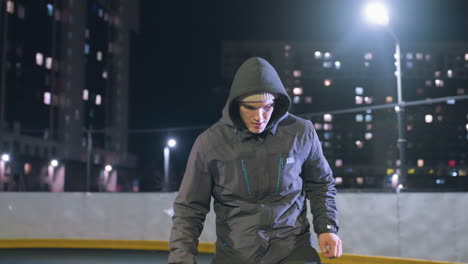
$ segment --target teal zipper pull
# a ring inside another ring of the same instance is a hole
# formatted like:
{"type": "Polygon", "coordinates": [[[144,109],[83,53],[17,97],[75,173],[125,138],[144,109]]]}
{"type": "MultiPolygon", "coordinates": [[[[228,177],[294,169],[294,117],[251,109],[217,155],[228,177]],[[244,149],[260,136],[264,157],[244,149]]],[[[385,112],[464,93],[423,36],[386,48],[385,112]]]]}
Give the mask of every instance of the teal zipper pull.
{"type": "Polygon", "coordinates": [[[244,178],[246,182],[248,195],[250,196],[252,195],[251,192],[250,187],[249,180],[245,164],[245,161],[243,160],[241,160],[242,170],[244,178]]]}
{"type": "Polygon", "coordinates": [[[283,168],[283,157],[284,156],[280,155],[278,163],[278,172],[276,185],[275,194],[277,194],[279,192],[280,180],[282,174],[283,168]]]}

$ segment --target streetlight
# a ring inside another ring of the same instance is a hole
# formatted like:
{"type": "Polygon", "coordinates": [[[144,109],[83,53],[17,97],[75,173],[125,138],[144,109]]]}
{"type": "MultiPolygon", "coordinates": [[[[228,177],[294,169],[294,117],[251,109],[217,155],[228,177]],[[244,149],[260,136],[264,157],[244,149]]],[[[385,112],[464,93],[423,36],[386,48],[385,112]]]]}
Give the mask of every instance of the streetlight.
{"type": "Polygon", "coordinates": [[[397,88],[398,106],[394,107],[397,115],[398,129],[398,133],[397,146],[399,150],[400,170],[399,181],[404,184],[406,184],[406,174],[407,176],[406,167],[406,141],[404,123],[404,107],[402,97],[401,70],[401,59],[400,46],[399,39],[393,31],[388,25],[389,21],[389,16],[387,8],[382,3],[376,2],[371,3],[367,4],[364,10],[365,16],[370,23],[379,25],[384,26],[386,30],[390,33],[395,42],[395,60],[396,70],[395,74],[397,83],[397,88]]]}
{"type": "Polygon", "coordinates": [[[2,161],[6,162],[10,161],[10,155],[5,153],[3,155],[2,153],[1,159],[2,161]]]}
{"type": "Polygon", "coordinates": [[[53,167],[58,167],[59,163],[57,159],[53,159],[52,161],[51,159],[50,165],[53,167]]]}
{"type": "Polygon", "coordinates": [[[171,148],[175,147],[177,143],[176,140],[172,139],[169,139],[164,149],[164,181],[163,188],[165,191],[169,191],[170,189],[169,169],[170,155],[170,148],[171,148]]]}
{"type": "Polygon", "coordinates": [[[112,171],[113,167],[110,165],[106,165],[105,167],[105,171],[109,172],[112,171]]]}

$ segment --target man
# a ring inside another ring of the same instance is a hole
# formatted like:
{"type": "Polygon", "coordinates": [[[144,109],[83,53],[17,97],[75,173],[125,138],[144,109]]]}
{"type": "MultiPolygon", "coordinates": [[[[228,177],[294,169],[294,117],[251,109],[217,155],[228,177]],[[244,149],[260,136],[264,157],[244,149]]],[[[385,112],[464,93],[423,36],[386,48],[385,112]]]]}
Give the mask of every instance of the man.
{"type": "Polygon", "coordinates": [[[338,228],[334,181],[330,167],[323,155],[319,140],[311,122],[289,114],[290,99],[274,68],[264,59],[253,57],[244,62],[236,73],[221,120],[205,131],[198,137],[192,149],[179,193],[174,203],[173,227],[171,233],[169,263],[196,263],[198,239],[202,231],[205,218],[210,209],[210,198],[214,197],[214,209],[216,216],[216,252],[212,263],[240,263],[244,264],[271,263],[320,263],[320,258],[311,243],[307,214],[306,197],[310,200],[314,230],[318,235],[320,247],[325,257],[332,258],[342,256],[341,241],[337,235],[338,228]]]}

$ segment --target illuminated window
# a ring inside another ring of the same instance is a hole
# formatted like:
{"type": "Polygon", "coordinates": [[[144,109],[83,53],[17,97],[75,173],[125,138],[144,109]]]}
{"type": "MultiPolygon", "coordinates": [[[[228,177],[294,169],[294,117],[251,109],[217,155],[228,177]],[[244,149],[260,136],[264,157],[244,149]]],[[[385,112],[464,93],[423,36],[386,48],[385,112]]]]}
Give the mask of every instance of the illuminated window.
{"type": "Polygon", "coordinates": [[[46,58],[46,62],[45,66],[47,69],[51,69],[52,67],[53,61],[51,57],[48,57],[46,58]]]}
{"type": "Polygon", "coordinates": [[[89,98],[89,91],[86,89],[83,90],[83,95],[82,96],[83,100],[87,101],[89,98]]]}
{"type": "Polygon", "coordinates": [[[440,79],[437,79],[433,82],[435,82],[435,86],[438,87],[443,87],[444,85],[444,81],[440,79]]]}
{"type": "Polygon", "coordinates": [[[424,160],[422,159],[418,159],[417,162],[417,166],[419,167],[423,167],[424,165],[424,160]]]}
{"type": "Polygon", "coordinates": [[[365,63],[364,61],[364,65],[366,68],[370,67],[370,64],[367,60],[365,63]]]}
{"type": "Polygon", "coordinates": [[[102,18],[104,14],[104,10],[101,8],[99,8],[98,13],[99,17],[101,17],[102,18]]]}
{"type": "Polygon", "coordinates": [[[44,62],[44,57],[42,53],[36,53],[36,64],[42,66],[44,62]]]}
{"type": "Polygon", "coordinates": [[[343,163],[342,159],[336,159],[335,162],[335,166],[338,167],[342,167],[343,163]]]}
{"type": "Polygon", "coordinates": [[[406,52],[406,59],[408,60],[412,60],[413,58],[413,53],[408,52],[407,54],[406,52]]]}
{"type": "Polygon", "coordinates": [[[432,60],[431,59],[431,55],[430,54],[426,54],[425,56],[425,60],[428,61],[432,60]]]}
{"type": "Polygon", "coordinates": [[[441,76],[441,72],[439,71],[435,71],[434,74],[435,78],[437,78],[441,76]]]}
{"type": "Polygon", "coordinates": [[[336,177],[335,179],[335,183],[338,185],[342,184],[343,182],[343,178],[341,177],[336,177]]]}
{"type": "Polygon", "coordinates": [[[325,148],[331,148],[332,146],[331,142],[325,141],[323,144],[325,148]]]}
{"type": "Polygon", "coordinates": [[[102,76],[103,79],[107,79],[108,78],[108,74],[107,71],[103,71],[102,76]]]}
{"type": "Polygon", "coordinates": [[[407,61],[406,64],[406,68],[411,69],[412,69],[414,65],[412,61],[407,61]]]}
{"type": "Polygon", "coordinates": [[[368,52],[364,54],[364,59],[367,60],[372,60],[373,58],[373,54],[370,52],[368,52]]]}
{"type": "Polygon", "coordinates": [[[89,44],[85,44],[84,47],[84,52],[85,54],[89,54],[90,52],[90,45],[89,44]]]}
{"type": "Polygon", "coordinates": [[[433,116],[431,115],[426,115],[425,118],[425,122],[428,123],[432,123],[433,121],[433,116]]]}
{"type": "Polygon", "coordinates": [[[447,76],[448,78],[452,78],[453,76],[453,71],[452,70],[448,70],[447,72],[447,76]]]}
{"type": "Polygon", "coordinates": [[[90,36],[90,29],[87,28],[85,31],[85,37],[87,40],[90,36]]]}
{"type": "Polygon", "coordinates": [[[362,95],[364,91],[365,90],[361,87],[356,87],[355,90],[356,95],[362,95]]]}
{"type": "Polygon", "coordinates": [[[368,122],[372,122],[373,120],[373,116],[369,114],[365,115],[365,121],[368,122]]]}
{"type": "Polygon", "coordinates": [[[439,122],[443,121],[443,116],[442,115],[439,115],[438,114],[437,119],[439,122]]]}
{"type": "Polygon", "coordinates": [[[424,58],[423,53],[418,52],[417,54],[416,52],[416,59],[418,60],[422,60],[424,58]]]}
{"type": "Polygon", "coordinates": [[[468,124],[466,124],[466,129],[468,132],[468,124]]]}
{"type": "Polygon", "coordinates": [[[362,114],[357,114],[355,117],[356,122],[363,122],[364,118],[362,114]]]}
{"type": "Polygon", "coordinates": [[[323,63],[323,67],[326,68],[331,68],[332,66],[332,62],[330,61],[324,61],[323,63]]]}
{"type": "Polygon", "coordinates": [[[302,75],[302,74],[301,70],[294,70],[293,72],[293,76],[297,78],[301,77],[302,75]]]}
{"type": "Polygon", "coordinates": [[[324,139],[328,140],[332,139],[333,135],[333,133],[329,132],[325,132],[323,135],[324,139]]]}
{"type": "Polygon", "coordinates": [[[364,182],[364,178],[362,177],[357,177],[356,179],[356,183],[360,185],[362,185],[364,182]]]}
{"type": "Polygon", "coordinates": [[[364,101],[362,96],[355,96],[355,104],[363,104],[363,100],[364,101]]]}
{"type": "Polygon", "coordinates": [[[7,12],[11,14],[15,13],[14,12],[14,5],[15,5],[13,1],[9,0],[7,2],[7,12]]]}
{"type": "Polygon", "coordinates": [[[391,96],[387,96],[386,98],[386,102],[389,103],[393,102],[393,97],[391,96]]]}
{"type": "Polygon", "coordinates": [[[373,98],[371,97],[366,97],[368,96],[364,97],[364,102],[367,104],[372,104],[373,100],[373,98]]]}
{"type": "Polygon", "coordinates": [[[362,141],[358,140],[354,142],[356,143],[355,144],[357,148],[362,149],[364,147],[364,143],[362,141]]]}
{"type": "Polygon", "coordinates": [[[52,4],[48,3],[47,6],[48,15],[51,16],[53,16],[54,12],[54,6],[52,4]]]}
{"type": "Polygon", "coordinates": [[[286,51],[290,51],[291,49],[291,45],[287,44],[284,46],[284,50],[286,51]]]}
{"type": "Polygon", "coordinates": [[[365,139],[367,140],[371,140],[373,138],[373,134],[369,132],[365,133],[365,139]]]}
{"type": "Polygon", "coordinates": [[[322,130],[323,126],[321,123],[314,123],[314,128],[317,130],[322,130]]]}
{"type": "Polygon", "coordinates": [[[51,101],[51,93],[49,92],[44,92],[43,96],[43,100],[44,104],[49,105],[50,105],[51,101]]]}
{"type": "Polygon", "coordinates": [[[293,90],[293,94],[296,95],[302,95],[303,93],[303,88],[301,87],[295,87],[293,90]]]}
{"type": "Polygon", "coordinates": [[[324,114],[323,118],[324,120],[324,122],[332,122],[333,120],[333,116],[330,114],[324,114]]]}
{"type": "Polygon", "coordinates": [[[300,96],[294,96],[293,101],[293,103],[298,104],[300,103],[300,98],[301,100],[300,96]]]}
{"type": "Polygon", "coordinates": [[[337,70],[341,69],[341,62],[339,61],[335,61],[335,67],[337,70]]]}
{"type": "Polygon", "coordinates": [[[327,87],[332,85],[332,80],[328,79],[325,79],[323,83],[324,83],[325,87],[326,85],[327,87]]]}
{"type": "Polygon", "coordinates": [[[372,130],[373,126],[372,124],[367,124],[366,127],[367,132],[368,131],[372,130]]]}
{"type": "Polygon", "coordinates": [[[451,105],[455,104],[456,101],[454,99],[450,99],[446,101],[447,104],[451,104],[451,105]]]}
{"type": "Polygon", "coordinates": [[[101,95],[97,94],[99,95],[96,95],[95,102],[96,105],[101,105],[102,102],[101,95]]]}
{"type": "Polygon", "coordinates": [[[329,52],[325,52],[324,55],[324,59],[331,59],[331,53],[329,52]]]}
{"type": "Polygon", "coordinates": [[[101,51],[97,51],[96,56],[97,61],[102,61],[102,52],[101,51]]]}
{"type": "Polygon", "coordinates": [[[312,97],[310,96],[306,96],[304,99],[304,101],[305,103],[310,104],[312,103],[312,97]]]}
{"type": "Polygon", "coordinates": [[[432,85],[432,81],[430,80],[426,80],[425,83],[426,87],[431,87],[432,85]]]}
{"type": "Polygon", "coordinates": [[[315,51],[314,55],[315,59],[321,59],[322,57],[322,53],[319,51],[315,51]]]}
{"type": "Polygon", "coordinates": [[[329,131],[333,129],[333,125],[329,123],[325,123],[324,125],[323,123],[323,128],[325,131],[329,131]]]}
{"type": "Polygon", "coordinates": [[[464,55],[465,58],[465,61],[468,61],[468,53],[465,53],[465,57],[464,55]]]}

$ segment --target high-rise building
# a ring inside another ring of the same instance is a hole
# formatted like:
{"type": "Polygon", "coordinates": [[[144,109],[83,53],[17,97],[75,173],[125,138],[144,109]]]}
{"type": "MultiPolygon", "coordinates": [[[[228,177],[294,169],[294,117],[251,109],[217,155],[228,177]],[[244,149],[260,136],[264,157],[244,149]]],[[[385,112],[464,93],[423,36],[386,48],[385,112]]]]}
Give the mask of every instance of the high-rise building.
{"type": "MultiPolygon", "coordinates": [[[[340,43],[248,41],[235,42],[224,42],[222,77],[231,81],[235,72],[242,62],[249,57],[258,56],[267,59],[277,70],[293,102],[290,112],[311,119],[318,133],[326,156],[335,173],[338,183],[343,187],[394,188],[398,182],[395,174],[399,169],[400,163],[397,145],[397,121],[395,110],[397,98],[393,45],[379,45],[366,42],[359,45],[344,45],[340,43]]],[[[407,148],[408,188],[439,188],[468,189],[468,174],[468,43],[451,43],[437,44],[415,43],[402,45],[401,61],[402,65],[403,101],[416,103],[405,107],[407,148]],[[442,97],[448,97],[440,102],[430,101],[442,97]]]]}
{"type": "Polygon", "coordinates": [[[14,190],[63,190],[67,191],[100,190],[117,190],[118,186],[128,184],[129,172],[135,167],[136,157],[127,151],[129,70],[132,35],[138,31],[138,1],[110,0],[5,0],[1,2],[1,20],[0,113],[0,152],[9,154],[10,158],[0,176],[0,188],[14,190]]]}

